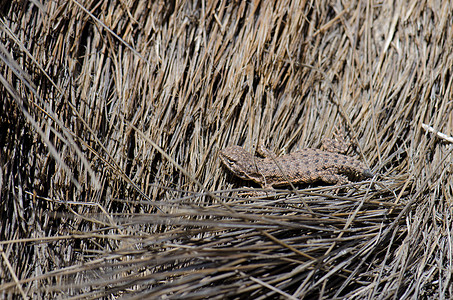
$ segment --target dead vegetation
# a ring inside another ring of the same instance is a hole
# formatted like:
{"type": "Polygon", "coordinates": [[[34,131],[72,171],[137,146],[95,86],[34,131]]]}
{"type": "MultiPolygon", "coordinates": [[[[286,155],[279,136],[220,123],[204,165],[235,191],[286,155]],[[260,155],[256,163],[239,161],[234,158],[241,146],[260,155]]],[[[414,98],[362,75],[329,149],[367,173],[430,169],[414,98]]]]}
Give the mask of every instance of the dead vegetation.
{"type": "Polygon", "coordinates": [[[184,298],[315,298],[388,299],[453,297],[452,278],[452,147],[448,139],[452,134],[453,5],[451,1],[228,1],[73,1],[14,1],[1,5],[0,43],[0,297],[143,298],[179,299],[184,298]],[[306,186],[279,190],[277,196],[264,199],[237,196],[248,184],[222,170],[216,153],[229,145],[242,145],[251,152],[260,142],[280,154],[304,147],[318,147],[323,137],[330,137],[343,126],[352,145],[347,153],[366,162],[377,176],[370,180],[349,185],[339,191],[333,186],[306,186]]]}

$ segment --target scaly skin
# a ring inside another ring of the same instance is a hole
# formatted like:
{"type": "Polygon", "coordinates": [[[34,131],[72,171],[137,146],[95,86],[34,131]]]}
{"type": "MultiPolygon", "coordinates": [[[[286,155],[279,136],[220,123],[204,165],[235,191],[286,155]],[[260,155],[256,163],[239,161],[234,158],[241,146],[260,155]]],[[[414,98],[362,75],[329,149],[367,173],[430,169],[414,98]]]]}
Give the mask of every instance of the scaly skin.
{"type": "MultiPolygon", "coordinates": [[[[251,180],[261,185],[265,188],[284,186],[301,183],[312,183],[320,181],[338,185],[348,183],[351,181],[359,181],[373,176],[371,172],[363,163],[356,159],[341,154],[315,149],[304,149],[279,157],[271,155],[265,158],[261,158],[253,155],[246,151],[241,146],[233,146],[222,150],[220,153],[220,158],[223,164],[235,175],[246,180],[251,180]]],[[[259,153],[271,153],[263,150],[259,153]]]]}

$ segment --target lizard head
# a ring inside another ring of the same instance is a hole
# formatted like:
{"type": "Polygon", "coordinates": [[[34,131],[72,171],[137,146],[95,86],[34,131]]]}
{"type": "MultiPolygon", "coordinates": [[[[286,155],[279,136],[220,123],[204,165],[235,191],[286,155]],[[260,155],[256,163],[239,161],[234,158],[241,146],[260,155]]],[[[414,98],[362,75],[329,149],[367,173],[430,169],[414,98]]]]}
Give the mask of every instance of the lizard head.
{"type": "Polygon", "coordinates": [[[254,162],[257,158],[252,155],[239,146],[231,146],[220,151],[219,156],[223,165],[229,169],[233,174],[243,179],[249,180],[253,180],[251,174],[256,173],[256,165],[254,168],[254,162]]]}

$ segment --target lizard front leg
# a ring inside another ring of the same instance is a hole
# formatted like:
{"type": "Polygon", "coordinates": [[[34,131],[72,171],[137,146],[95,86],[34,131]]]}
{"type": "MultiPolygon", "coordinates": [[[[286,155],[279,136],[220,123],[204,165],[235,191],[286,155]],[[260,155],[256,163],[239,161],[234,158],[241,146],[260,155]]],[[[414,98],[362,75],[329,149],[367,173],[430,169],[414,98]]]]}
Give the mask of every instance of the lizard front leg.
{"type": "Polygon", "coordinates": [[[256,149],[256,153],[257,153],[261,156],[265,158],[277,158],[276,154],[269,149],[263,146],[264,145],[259,145],[256,149]]]}

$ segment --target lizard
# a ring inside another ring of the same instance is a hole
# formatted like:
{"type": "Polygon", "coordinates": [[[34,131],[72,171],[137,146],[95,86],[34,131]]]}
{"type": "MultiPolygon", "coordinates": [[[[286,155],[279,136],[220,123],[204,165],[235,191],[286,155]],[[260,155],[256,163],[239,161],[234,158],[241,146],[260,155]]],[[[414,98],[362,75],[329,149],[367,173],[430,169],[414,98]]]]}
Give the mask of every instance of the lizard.
{"type": "Polygon", "coordinates": [[[323,146],[325,150],[309,148],[302,149],[292,153],[278,157],[268,150],[263,147],[257,149],[258,154],[265,157],[261,158],[253,155],[240,146],[232,146],[221,150],[219,155],[222,163],[236,176],[246,180],[251,180],[259,184],[265,189],[302,183],[313,183],[321,181],[330,184],[340,185],[373,177],[371,170],[363,163],[357,159],[335,152],[348,150],[342,146],[342,144],[330,139],[326,139],[323,146]]]}

